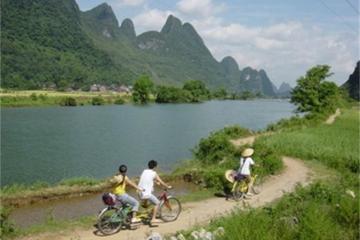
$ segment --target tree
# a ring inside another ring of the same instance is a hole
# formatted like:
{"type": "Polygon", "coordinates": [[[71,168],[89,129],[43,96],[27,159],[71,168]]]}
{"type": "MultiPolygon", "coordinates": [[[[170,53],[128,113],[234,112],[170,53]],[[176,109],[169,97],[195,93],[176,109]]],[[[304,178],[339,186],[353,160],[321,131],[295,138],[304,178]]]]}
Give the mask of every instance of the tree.
{"type": "Polygon", "coordinates": [[[192,102],[198,102],[200,101],[209,99],[210,93],[208,89],[207,89],[205,85],[202,81],[195,80],[191,80],[184,83],[183,89],[189,91],[192,95],[193,97],[192,102]]]}
{"type": "Polygon", "coordinates": [[[221,88],[216,90],[212,93],[213,97],[214,97],[218,99],[226,99],[227,95],[227,91],[223,88],[221,88]]]}
{"type": "Polygon", "coordinates": [[[303,112],[318,113],[335,110],[338,101],[340,97],[340,92],[338,88],[335,83],[326,81],[324,80],[333,74],[329,72],[331,67],[327,65],[319,65],[314,67],[307,71],[306,76],[300,77],[297,81],[297,85],[291,93],[291,102],[295,104],[298,112],[303,112]]]}
{"type": "Polygon", "coordinates": [[[133,88],[133,92],[132,97],[133,95],[133,101],[136,103],[145,104],[149,101],[150,97],[150,93],[152,92],[154,84],[153,83],[148,76],[143,76],[136,80],[136,81],[133,88]]]}

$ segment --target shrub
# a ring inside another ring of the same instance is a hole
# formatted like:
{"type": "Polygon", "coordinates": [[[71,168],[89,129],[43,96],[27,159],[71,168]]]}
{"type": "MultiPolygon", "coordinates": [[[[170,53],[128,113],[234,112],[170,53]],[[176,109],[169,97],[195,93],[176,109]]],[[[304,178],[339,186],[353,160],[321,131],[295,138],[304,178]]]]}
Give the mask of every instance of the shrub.
{"type": "Polygon", "coordinates": [[[193,151],[194,154],[197,159],[204,163],[215,163],[219,162],[225,158],[226,157],[233,157],[235,152],[235,147],[229,142],[229,138],[224,134],[211,133],[209,137],[201,139],[198,145],[193,151]]]}
{"type": "Polygon", "coordinates": [[[8,236],[15,233],[16,229],[14,225],[14,224],[9,221],[9,217],[11,210],[8,208],[7,208],[0,206],[0,236],[8,236]]]}
{"type": "Polygon", "coordinates": [[[30,95],[30,99],[33,101],[37,101],[38,98],[36,93],[33,93],[30,95]]]}
{"type": "Polygon", "coordinates": [[[40,100],[43,101],[47,100],[48,97],[47,94],[40,94],[39,97],[40,100]]]}
{"type": "Polygon", "coordinates": [[[95,106],[96,105],[104,105],[105,103],[105,101],[103,97],[99,96],[95,97],[93,97],[91,103],[91,104],[95,106]]]}
{"type": "Polygon", "coordinates": [[[125,100],[119,97],[120,98],[116,98],[114,102],[114,104],[121,105],[125,103],[125,100]]]}
{"type": "Polygon", "coordinates": [[[60,102],[60,105],[63,106],[77,106],[77,102],[75,98],[71,97],[67,97],[63,98],[60,102]]]}

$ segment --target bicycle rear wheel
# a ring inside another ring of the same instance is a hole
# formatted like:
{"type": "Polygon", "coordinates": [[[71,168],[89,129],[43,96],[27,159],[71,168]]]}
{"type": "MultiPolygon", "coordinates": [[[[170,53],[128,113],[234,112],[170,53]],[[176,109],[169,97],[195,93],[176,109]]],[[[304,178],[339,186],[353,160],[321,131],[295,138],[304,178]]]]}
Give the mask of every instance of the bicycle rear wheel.
{"type": "Polygon", "coordinates": [[[182,209],[181,204],[179,200],[173,197],[170,197],[166,200],[168,201],[162,201],[161,203],[159,213],[160,211],[160,217],[164,222],[168,222],[175,221],[178,217],[181,212],[182,209]]]}
{"type": "Polygon", "coordinates": [[[100,232],[105,235],[109,235],[113,234],[117,232],[121,229],[124,219],[124,218],[121,213],[121,209],[113,208],[109,208],[105,209],[100,213],[98,217],[97,226],[100,232]]]}
{"type": "Polygon", "coordinates": [[[242,200],[240,199],[244,198],[244,195],[245,193],[242,191],[244,187],[244,183],[243,182],[239,182],[235,188],[234,188],[232,193],[233,197],[234,200],[237,201],[242,200]]]}

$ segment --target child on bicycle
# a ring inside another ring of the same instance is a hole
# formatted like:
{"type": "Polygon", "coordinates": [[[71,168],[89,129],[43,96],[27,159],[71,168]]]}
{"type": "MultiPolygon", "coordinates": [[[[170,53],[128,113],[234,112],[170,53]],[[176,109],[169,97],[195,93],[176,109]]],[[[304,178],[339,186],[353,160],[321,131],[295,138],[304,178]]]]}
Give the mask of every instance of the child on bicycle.
{"type": "Polygon", "coordinates": [[[150,223],[151,226],[154,223],[156,223],[156,219],[158,208],[160,203],[159,199],[155,196],[153,194],[153,190],[154,180],[165,187],[170,189],[172,187],[164,182],[162,180],[158,175],[154,169],[157,167],[157,162],[154,160],[150,160],[148,163],[148,169],[145,169],[141,174],[139,182],[138,187],[144,189],[144,191],[140,192],[140,198],[143,200],[148,200],[153,204],[155,205],[150,223]]]}
{"type": "Polygon", "coordinates": [[[122,164],[119,168],[119,173],[113,177],[110,181],[111,183],[115,185],[113,189],[112,193],[116,195],[116,199],[122,203],[126,203],[132,206],[132,216],[131,223],[134,223],[142,221],[136,217],[136,214],[139,208],[139,202],[134,198],[127,194],[125,189],[126,185],[130,185],[142,193],[143,189],[139,187],[130,180],[126,175],[127,170],[127,166],[122,164]]]}
{"type": "MultiPolygon", "coordinates": [[[[254,151],[255,150],[251,148],[247,148],[242,152],[240,160],[240,166],[236,175],[235,178],[236,181],[240,181],[244,180],[247,184],[248,185],[248,189],[251,189],[252,182],[251,179],[251,166],[254,166],[255,164],[254,160],[250,157],[253,155],[254,151]]],[[[250,194],[248,191],[247,195],[251,195],[250,194]]]]}

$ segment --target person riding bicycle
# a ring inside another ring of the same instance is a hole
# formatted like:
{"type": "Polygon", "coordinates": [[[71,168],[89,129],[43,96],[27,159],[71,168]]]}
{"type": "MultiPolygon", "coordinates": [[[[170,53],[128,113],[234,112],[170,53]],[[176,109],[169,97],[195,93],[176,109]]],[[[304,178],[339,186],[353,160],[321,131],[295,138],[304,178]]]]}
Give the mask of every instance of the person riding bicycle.
{"type": "Polygon", "coordinates": [[[165,187],[170,189],[172,187],[164,182],[162,180],[158,175],[154,169],[157,167],[157,161],[151,159],[148,163],[148,169],[145,169],[141,174],[139,182],[138,187],[144,189],[144,191],[140,193],[140,198],[143,200],[148,200],[153,204],[155,205],[150,223],[150,225],[151,225],[156,222],[156,218],[158,209],[160,203],[159,199],[155,196],[153,194],[153,190],[154,180],[158,183],[159,183],[165,187]]]}
{"type": "MultiPolygon", "coordinates": [[[[242,152],[240,160],[240,166],[236,175],[234,179],[237,181],[241,181],[243,180],[247,183],[248,187],[247,189],[251,189],[252,182],[251,179],[251,166],[254,166],[255,164],[254,160],[250,157],[253,155],[254,151],[255,150],[251,148],[247,148],[242,152]]],[[[247,194],[248,195],[250,195],[249,191],[247,194]]]]}
{"type": "Polygon", "coordinates": [[[136,217],[136,213],[138,212],[139,206],[139,201],[127,194],[125,189],[126,185],[130,185],[142,193],[143,189],[139,187],[130,180],[126,175],[127,170],[127,166],[125,165],[120,165],[119,169],[119,173],[113,177],[110,181],[111,183],[115,185],[113,189],[112,193],[115,194],[117,200],[124,204],[126,203],[132,206],[132,216],[131,223],[134,223],[142,221],[136,217]]]}

